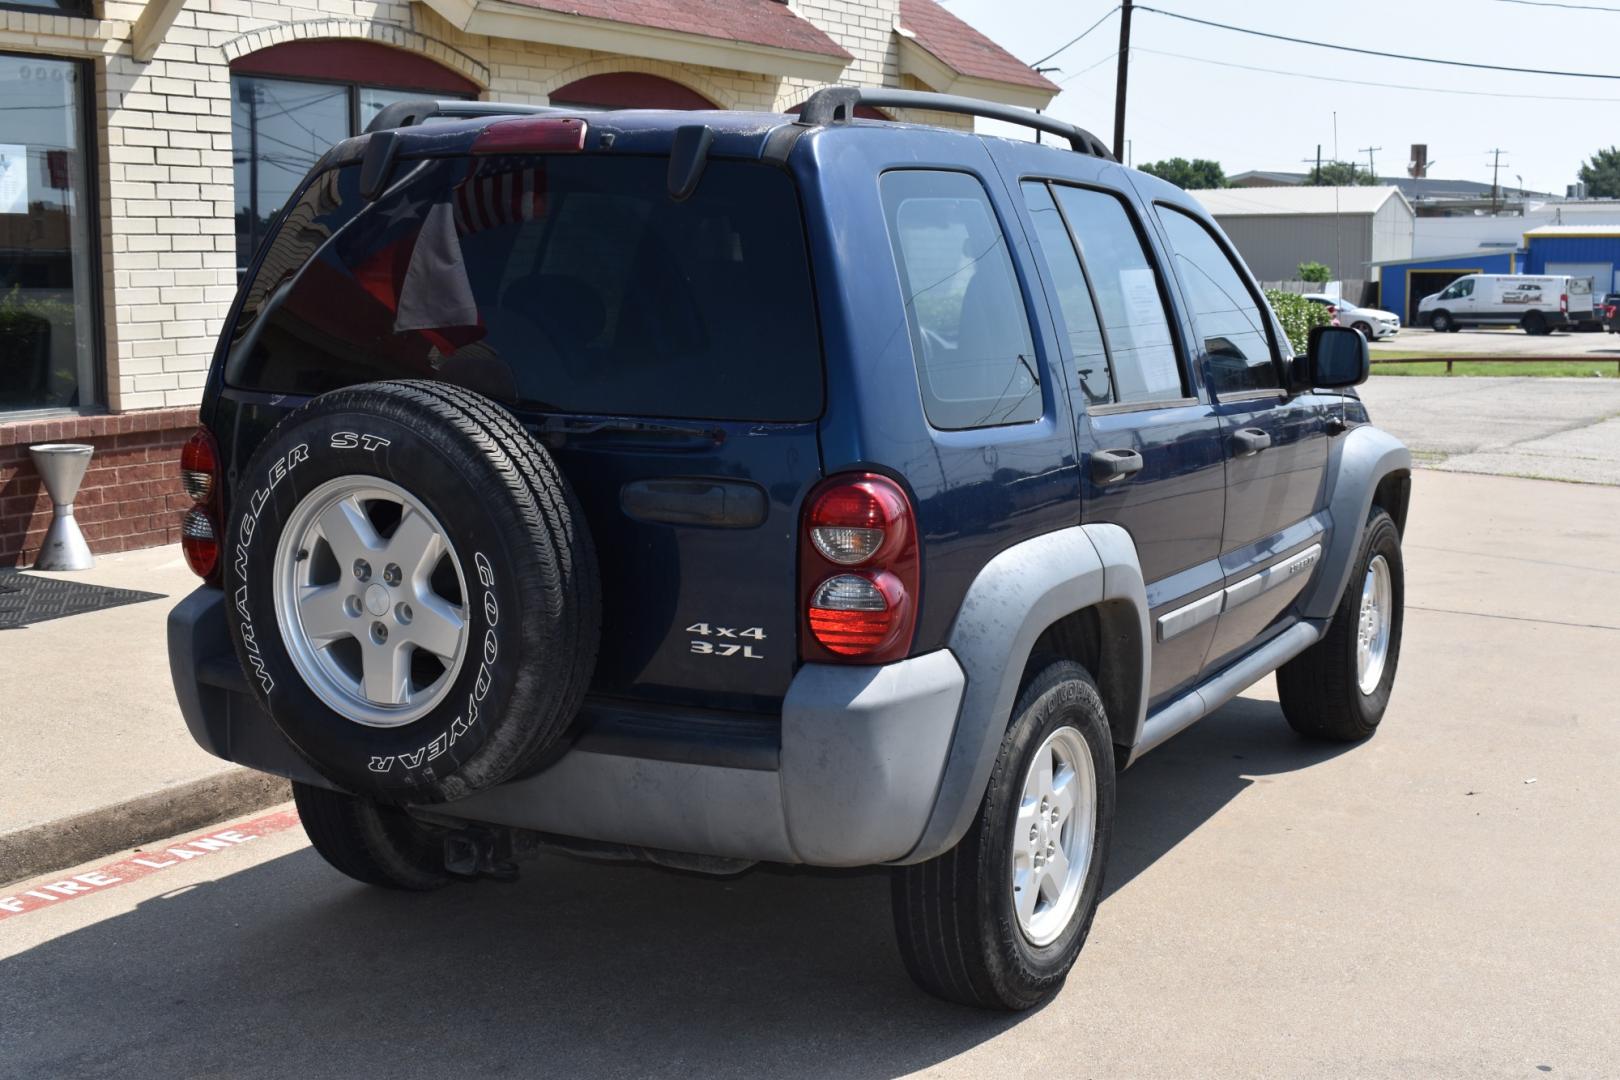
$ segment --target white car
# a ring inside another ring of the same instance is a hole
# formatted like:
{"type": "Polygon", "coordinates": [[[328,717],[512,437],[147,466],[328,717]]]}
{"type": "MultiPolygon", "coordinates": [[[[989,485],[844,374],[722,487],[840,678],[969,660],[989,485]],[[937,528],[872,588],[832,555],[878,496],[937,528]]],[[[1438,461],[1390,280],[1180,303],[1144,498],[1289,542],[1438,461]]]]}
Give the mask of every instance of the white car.
{"type": "Polygon", "coordinates": [[[1304,299],[1328,307],[1331,314],[1336,318],[1339,325],[1353,327],[1369,340],[1376,340],[1396,334],[1400,328],[1400,318],[1393,313],[1384,310],[1359,307],[1341,298],[1320,294],[1305,294],[1304,299]]]}

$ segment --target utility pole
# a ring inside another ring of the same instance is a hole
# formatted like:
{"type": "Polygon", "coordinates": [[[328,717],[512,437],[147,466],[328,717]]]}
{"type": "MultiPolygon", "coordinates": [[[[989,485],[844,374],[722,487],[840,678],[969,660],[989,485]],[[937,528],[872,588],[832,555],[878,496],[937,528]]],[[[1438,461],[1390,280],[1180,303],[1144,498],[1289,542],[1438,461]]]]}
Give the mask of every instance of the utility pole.
{"type": "MultiPolygon", "coordinates": [[[[1062,67],[1053,65],[1055,66],[1035,66],[1033,69],[1036,74],[1041,75],[1051,72],[1057,72],[1062,70],[1062,67]]],[[[1038,127],[1035,131],[1035,141],[1038,145],[1042,143],[1042,132],[1038,127]]],[[[1042,111],[1041,109],[1035,109],[1036,114],[1040,115],[1042,111]]]]}
{"type": "Polygon", "coordinates": [[[1499,171],[1501,166],[1500,157],[1501,153],[1506,152],[1499,148],[1487,151],[1493,155],[1492,214],[1499,212],[1499,197],[1500,193],[1499,182],[1499,171]]]}
{"type": "Polygon", "coordinates": [[[1380,146],[1376,147],[1360,148],[1357,153],[1363,152],[1367,153],[1369,162],[1368,173],[1369,177],[1376,179],[1376,172],[1373,154],[1377,151],[1384,149],[1380,146]]]}
{"type": "Polygon", "coordinates": [[[1132,0],[1122,0],[1119,48],[1117,59],[1117,72],[1113,147],[1116,157],[1125,147],[1125,126],[1130,38],[1133,9],[1132,0]]]}
{"type": "MultiPolygon", "coordinates": [[[[1311,186],[1321,186],[1322,150],[1321,144],[1318,144],[1316,154],[1314,161],[1314,169],[1311,175],[1311,186]]],[[[1303,163],[1312,164],[1313,159],[1308,158],[1306,159],[1301,159],[1303,163]]]]}

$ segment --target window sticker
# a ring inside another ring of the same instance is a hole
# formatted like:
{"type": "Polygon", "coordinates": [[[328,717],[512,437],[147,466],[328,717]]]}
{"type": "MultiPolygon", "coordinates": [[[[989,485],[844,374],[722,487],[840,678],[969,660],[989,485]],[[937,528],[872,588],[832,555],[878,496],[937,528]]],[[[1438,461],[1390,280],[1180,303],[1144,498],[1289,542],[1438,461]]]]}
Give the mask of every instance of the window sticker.
{"type": "Polygon", "coordinates": [[[0,144],[0,214],[26,214],[28,210],[28,161],[27,146],[19,144],[0,144]]]}

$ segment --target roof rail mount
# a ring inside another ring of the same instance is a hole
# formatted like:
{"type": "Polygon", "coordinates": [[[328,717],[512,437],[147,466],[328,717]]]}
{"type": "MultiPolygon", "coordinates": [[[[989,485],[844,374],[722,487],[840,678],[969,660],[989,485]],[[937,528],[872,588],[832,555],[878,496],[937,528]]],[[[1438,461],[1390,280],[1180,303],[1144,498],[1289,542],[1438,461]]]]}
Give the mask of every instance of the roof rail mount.
{"type": "Polygon", "coordinates": [[[366,127],[366,133],[416,126],[434,119],[471,119],[485,117],[558,113],[574,116],[578,111],[563,110],[545,106],[469,100],[419,98],[399,101],[383,107],[366,127]]]}
{"type": "Polygon", "coordinates": [[[957,95],[883,88],[829,86],[816,91],[803,103],[799,122],[813,127],[851,120],[858,105],[920,109],[969,115],[1004,121],[1042,131],[1068,140],[1073,151],[1112,161],[1118,161],[1102,141],[1083,128],[1031,110],[957,95]]]}

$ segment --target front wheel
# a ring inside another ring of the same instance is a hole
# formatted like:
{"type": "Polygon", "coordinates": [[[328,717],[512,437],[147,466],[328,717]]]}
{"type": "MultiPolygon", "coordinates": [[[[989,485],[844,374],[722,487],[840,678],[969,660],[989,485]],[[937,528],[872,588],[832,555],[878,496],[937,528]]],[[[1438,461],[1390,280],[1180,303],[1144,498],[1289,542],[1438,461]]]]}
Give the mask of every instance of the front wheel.
{"type": "Polygon", "coordinates": [[[1374,336],[1371,327],[1368,323],[1359,321],[1353,324],[1353,327],[1365,340],[1372,341],[1374,336]]]}
{"type": "Polygon", "coordinates": [[[1388,513],[1375,507],[1368,521],[1355,569],[1326,634],[1320,641],[1277,670],[1277,684],[1280,703],[1288,723],[1303,736],[1338,741],[1360,741],[1374,734],[1387,708],[1397,668],[1403,626],[1404,572],[1398,531],[1388,513]]]}
{"type": "Polygon", "coordinates": [[[1444,311],[1436,311],[1430,318],[1431,329],[1436,332],[1450,332],[1455,329],[1455,325],[1449,313],[1444,311]]]}
{"type": "Polygon", "coordinates": [[[911,976],[926,991],[946,1000],[989,1009],[1024,1010],[1045,1001],[1061,987],[1086,938],[1098,904],[1111,836],[1115,796],[1113,749],[1103,705],[1092,677],[1074,662],[1054,662],[1029,682],[1018,700],[977,817],[957,846],[932,860],[893,871],[892,904],[901,954],[911,976]]]}

